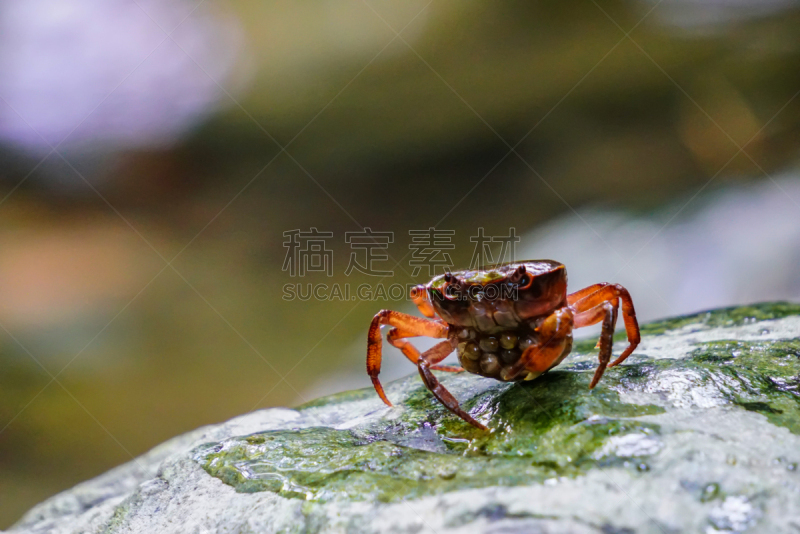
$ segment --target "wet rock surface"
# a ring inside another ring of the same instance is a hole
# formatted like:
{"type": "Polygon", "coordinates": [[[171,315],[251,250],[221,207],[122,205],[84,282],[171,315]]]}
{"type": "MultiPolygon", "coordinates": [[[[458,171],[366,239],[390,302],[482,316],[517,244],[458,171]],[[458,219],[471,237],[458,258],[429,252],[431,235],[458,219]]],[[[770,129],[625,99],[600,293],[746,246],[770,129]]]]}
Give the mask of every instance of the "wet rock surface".
{"type": "MultiPolygon", "coordinates": [[[[774,303],[705,313],[644,325],[642,346],[623,365],[608,371],[596,390],[587,390],[596,361],[595,340],[579,341],[561,367],[533,381],[509,384],[466,374],[438,375],[474,417],[491,428],[487,434],[451,415],[430,396],[416,374],[387,385],[387,394],[396,407],[386,408],[369,389],[323,398],[293,410],[278,408],[258,411],[175,438],[134,461],[50,499],[31,510],[10,532],[518,532],[568,533],[800,532],[800,305],[774,303]]],[[[620,336],[616,353],[626,346],[620,336]]]]}

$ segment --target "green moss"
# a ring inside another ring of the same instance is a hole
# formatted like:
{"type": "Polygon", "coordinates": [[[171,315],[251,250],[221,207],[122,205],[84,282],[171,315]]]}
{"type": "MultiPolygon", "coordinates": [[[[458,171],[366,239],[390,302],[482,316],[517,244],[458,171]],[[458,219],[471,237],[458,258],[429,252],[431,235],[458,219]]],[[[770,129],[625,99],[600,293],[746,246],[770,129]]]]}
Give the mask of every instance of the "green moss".
{"type": "MultiPolygon", "coordinates": [[[[366,418],[362,424],[345,430],[323,427],[264,432],[210,444],[195,451],[194,459],[209,473],[241,492],[269,491],[310,501],[359,500],[386,502],[474,487],[524,485],[559,477],[578,477],[601,465],[625,466],[636,476],[646,476],[661,446],[659,426],[651,418],[672,409],[728,405],[763,415],[772,422],[800,435],[800,339],[762,342],[720,341],[703,343],[683,358],[650,360],[643,356],[610,371],[594,390],[587,389],[596,363],[580,362],[554,370],[534,381],[514,384],[492,382],[465,375],[438,374],[442,382],[463,400],[462,406],[490,428],[489,432],[480,431],[455,417],[425,389],[416,373],[390,385],[388,394],[400,409],[390,418],[366,418]],[[638,404],[623,399],[651,399],[652,404],[638,404]]],[[[642,327],[649,332],[680,328],[687,325],[732,326],[799,313],[799,306],[782,303],[711,312],[642,327]]],[[[346,403],[376,396],[372,388],[337,395],[306,404],[299,409],[347,410],[346,403]]],[[[719,486],[713,483],[697,488],[698,498],[705,501],[719,498],[719,486]]],[[[594,353],[594,339],[575,346],[575,352],[594,353]]]]}
{"type": "MultiPolygon", "coordinates": [[[[577,354],[581,353],[586,354],[596,352],[596,346],[598,339],[596,338],[588,338],[586,339],[575,340],[572,347],[571,354],[577,354]]],[[[614,341],[618,341],[616,337],[614,341]]],[[[623,334],[623,340],[624,338],[624,332],[623,334]]]]}
{"type": "Polygon", "coordinates": [[[691,355],[693,362],[703,367],[709,374],[722,376],[728,384],[735,384],[739,386],[725,391],[729,400],[747,410],[763,414],[774,424],[785,427],[796,434],[800,434],[800,339],[763,342],[724,341],[703,343],[691,355]]]}
{"type": "Polygon", "coordinates": [[[699,348],[692,353],[692,357],[696,361],[720,366],[742,368],[767,376],[783,389],[798,393],[798,382],[791,380],[800,377],[800,339],[758,342],[726,341],[720,341],[698,344],[699,348]]]}
{"type": "Polygon", "coordinates": [[[610,437],[635,432],[647,435],[658,434],[658,426],[636,421],[631,417],[662,412],[659,407],[624,404],[613,390],[604,387],[588,393],[588,374],[555,372],[536,382],[490,389],[470,401],[488,422],[491,432],[482,432],[454,418],[422,388],[415,388],[404,403],[408,415],[391,424],[379,422],[348,431],[317,427],[291,431],[264,432],[205,446],[196,452],[195,459],[212,475],[242,492],[272,491],[285,496],[317,501],[338,499],[387,501],[430,495],[462,488],[526,484],[562,476],[577,476],[596,466],[598,458],[607,464],[628,461],[599,453],[610,437]]]}
{"type": "MultiPolygon", "coordinates": [[[[641,334],[646,335],[654,335],[696,324],[702,327],[728,327],[741,325],[759,321],[778,319],[790,316],[800,315],[800,304],[785,302],[772,302],[747,306],[724,308],[702,312],[691,315],[672,318],[641,325],[641,334]]],[[[618,334],[619,339],[624,338],[624,331],[618,334]]]]}
{"type": "Polygon", "coordinates": [[[702,502],[708,502],[720,498],[722,493],[720,487],[718,483],[710,483],[703,487],[700,493],[699,500],[702,502]]]}
{"type": "Polygon", "coordinates": [[[124,501],[121,505],[116,506],[112,515],[103,527],[102,532],[103,534],[107,534],[115,531],[123,526],[130,511],[130,504],[128,501],[124,501]]]}

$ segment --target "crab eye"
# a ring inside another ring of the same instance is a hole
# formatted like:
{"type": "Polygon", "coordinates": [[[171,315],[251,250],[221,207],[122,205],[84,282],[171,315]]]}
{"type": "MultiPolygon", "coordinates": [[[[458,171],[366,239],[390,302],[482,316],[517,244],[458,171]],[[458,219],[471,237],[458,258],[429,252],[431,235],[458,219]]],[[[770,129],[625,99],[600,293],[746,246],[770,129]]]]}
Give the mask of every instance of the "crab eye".
{"type": "Polygon", "coordinates": [[[518,288],[524,290],[524,289],[528,289],[531,285],[533,281],[533,277],[529,274],[525,273],[522,277],[518,283],[518,288]]]}
{"type": "Polygon", "coordinates": [[[449,300],[453,300],[457,298],[458,297],[458,293],[456,288],[452,285],[451,284],[447,284],[444,289],[443,293],[445,297],[449,300]]]}

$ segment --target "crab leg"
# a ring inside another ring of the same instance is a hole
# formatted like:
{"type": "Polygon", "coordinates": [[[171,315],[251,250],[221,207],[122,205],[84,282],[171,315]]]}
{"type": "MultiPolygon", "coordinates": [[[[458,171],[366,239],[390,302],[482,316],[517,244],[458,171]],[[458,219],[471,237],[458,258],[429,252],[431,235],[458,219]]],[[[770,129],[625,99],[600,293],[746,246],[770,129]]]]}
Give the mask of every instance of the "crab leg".
{"type": "MultiPolygon", "coordinates": [[[[579,313],[575,314],[575,328],[579,328],[593,325],[604,320],[606,318],[605,305],[605,301],[595,307],[579,313]]],[[[615,308],[615,315],[618,311],[619,303],[619,298],[607,301],[615,308]]],[[[603,339],[602,334],[594,348],[599,348],[603,339]]],[[[616,317],[614,320],[614,326],[616,326],[616,317]]]]}
{"type": "Polygon", "coordinates": [[[612,355],[613,337],[617,319],[619,305],[618,304],[618,299],[613,299],[602,303],[589,310],[582,312],[575,316],[575,327],[588,326],[603,321],[601,334],[598,344],[600,350],[598,356],[599,364],[596,370],[589,387],[590,389],[594,388],[603,375],[612,355]]]}
{"type": "MultiPolygon", "coordinates": [[[[583,312],[587,312],[607,301],[613,302],[619,299],[621,303],[622,313],[629,344],[620,357],[607,366],[614,367],[626,359],[639,343],[641,339],[635,311],[630,295],[624,287],[618,284],[601,283],[590,286],[567,296],[569,305],[578,316],[583,312]]],[[[575,326],[585,326],[585,324],[577,325],[575,326]]]]}
{"type": "MultiPolygon", "coordinates": [[[[420,357],[419,350],[409,342],[402,339],[409,337],[416,337],[414,334],[402,331],[396,328],[392,328],[387,335],[387,341],[393,346],[401,351],[412,363],[416,365],[420,357]]],[[[464,370],[459,366],[441,365],[433,365],[431,369],[449,372],[460,372],[464,370]]]]}
{"type": "Polygon", "coordinates": [[[606,283],[597,283],[567,295],[567,300],[569,305],[573,305],[589,297],[594,295],[604,288],[610,284],[606,283]]]}
{"type": "Polygon", "coordinates": [[[438,338],[447,338],[449,328],[446,324],[423,319],[406,314],[389,310],[382,310],[373,317],[368,333],[366,368],[376,391],[385,404],[393,406],[386,396],[378,377],[381,368],[382,346],[382,338],[380,329],[381,325],[391,325],[407,335],[402,337],[423,336],[438,338]]]}
{"type": "Polygon", "coordinates": [[[487,427],[477,421],[468,413],[462,409],[456,399],[438,380],[431,370],[435,364],[441,361],[445,358],[455,349],[456,343],[456,339],[449,339],[439,343],[421,355],[418,361],[418,366],[419,372],[425,385],[442,404],[453,413],[472,425],[483,430],[488,430],[487,427]]]}

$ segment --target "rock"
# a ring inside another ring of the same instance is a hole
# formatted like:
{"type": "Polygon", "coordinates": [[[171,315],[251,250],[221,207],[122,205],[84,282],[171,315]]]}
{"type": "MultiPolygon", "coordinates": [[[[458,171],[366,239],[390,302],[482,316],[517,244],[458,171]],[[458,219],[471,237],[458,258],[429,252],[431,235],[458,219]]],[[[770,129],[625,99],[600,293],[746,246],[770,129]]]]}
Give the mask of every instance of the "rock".
{"type": "MultiPolygon", "coordinates": [[[[559,368],[529,383],[506,384],[466,374],[439,374],[442,381],[477,419],[491,427],[488,434],[473,428],[452,415],[431,397],[416,374],[389,384],[386,391],[396,407],[385,407],[371,389],[342,393],[292,409],[276,408],[258,411],[175,438],[131,462],[54,497],[32,509],[9,533],[129,532],[144,533],[213,532],[538,532],[557,533],[798,532],[800,519],[800,305],[775,303],[725,309],[644,325],[642,346],[622,365],[608,371],[596,390],[587,390],[596,358],[593,339],[576,343],[573,353],[559,368]]],[[[616,349],[625,347],[620,334],[616,349]]]]}

